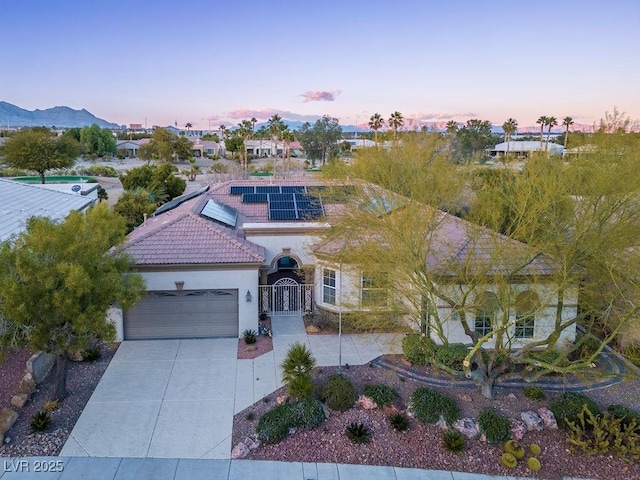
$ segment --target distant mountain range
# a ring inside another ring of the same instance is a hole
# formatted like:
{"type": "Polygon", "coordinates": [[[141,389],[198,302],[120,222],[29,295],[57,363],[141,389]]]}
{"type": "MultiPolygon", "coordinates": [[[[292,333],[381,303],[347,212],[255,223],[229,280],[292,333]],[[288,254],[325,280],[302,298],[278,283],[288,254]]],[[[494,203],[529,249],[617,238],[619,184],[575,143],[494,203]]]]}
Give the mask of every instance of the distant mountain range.
{"type": "Polygon", "coordinates": [[[76,110],[65,106],[58,106],[43,110],[37,109],[33,111],[26,110],[6,102],[0,100],[0,126],[5,127],[33,127],[38,126],[70,128],[89,126],[96,124],[101,127],[113,129],[120,128],[120,125],[99,118],[84,109],[80,110],[76,110]]]}

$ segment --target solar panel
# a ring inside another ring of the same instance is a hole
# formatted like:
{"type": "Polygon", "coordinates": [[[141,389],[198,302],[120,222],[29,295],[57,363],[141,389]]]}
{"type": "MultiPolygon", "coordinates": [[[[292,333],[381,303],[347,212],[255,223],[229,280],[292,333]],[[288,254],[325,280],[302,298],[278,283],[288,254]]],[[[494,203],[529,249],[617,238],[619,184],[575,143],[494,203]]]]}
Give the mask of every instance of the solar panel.
{"type": "Polygon", "coordinates": [[[278,201],[289,201],[293,202],[294,200],[294,195],[291,193],[270,193],[269,196],[269,202],[278,201]]]}
{"type": "Polygon", "coordinates": [[[298,219],[296,211],[292,209],[288,210],[277,210],[269,209],[269,218],[272,220],[296,220],[298,219]]]}
{"type": "Polygon", "coordinates": [[[237,211],[210,198],[200,213],[203,216],[231,227],[235,229],[237,221],[237,211]]]}
{"type": "Polygon", "coordinates": [[[256,193],[260,193],[279,194],[280,192],[280,186],[256,186],[256,193]]]}
{"type": "Polygon", "coordinates": [[[242,196],[242,202],[245,203],[267,203],[268,199],[268,197],[266,193],[244,193],[242,196]]]}
{"type": "Polygon", "coordinates": [[[273,210],[295,210],[296,206],[293,201],[271,201],[269,205],[269,208],[273,210]]]}
{"type": "Polygon", "coordinates": [[[231,186],[230,189],[230,194],[233,195],[240,195],[244,194],[255,193],[255,187],[253,186],[231,186]]]}
{"type": "Polygon", "coordinates": [[[306,189],[304,185],[300,185],[298,186],[281,186],[281,189],[282,193],[294,193],[298,194],[305,193],[306,189]]]}

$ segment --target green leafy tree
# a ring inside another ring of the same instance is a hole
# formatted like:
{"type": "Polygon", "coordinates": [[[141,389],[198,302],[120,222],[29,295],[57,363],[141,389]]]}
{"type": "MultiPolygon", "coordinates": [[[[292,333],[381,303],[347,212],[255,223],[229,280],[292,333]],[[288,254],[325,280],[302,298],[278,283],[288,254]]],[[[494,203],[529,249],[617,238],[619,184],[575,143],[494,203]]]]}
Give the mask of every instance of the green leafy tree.
{"type": "Polygon", "coordinates": [[[96,124],[94,124],[89,127],[84,127],[80,129],[80,142],[83,148],[86,153],[101,156],[108,154],[112,155],[116,153],[116,140],[111,131],[105,128],[101,128],[96,124]]]}
{"type": "Polygon", "coordinates": [[[114,212],[123,217],[126,223],[126,233],[130,232],[143,223],[145,214],[149,216],[157,209],[160,203],[152,192],[141,188],[131,190],[126,190],[122,193],[114,207],[114,212]]]}
{"type": "Polygon", "coordinates": [[[174,158],[178,161],[185,161],[190,159],[193,155],[193,144],[188,138],[184,137],[177,137],[173,143],[173,154],[174,158]]]}
{"type": "MultiPolygon", "coordinates": [[[[579,159],[566,167],[542,154],[532,156],[522,173],[511,172],[474,180],[476,190],[469,223],[441,213],[442,196],[464,191],[469,178],[466,169],[446,168],[446,159],[438,163],[443,150],[437,142],[419,145],[407,141],[390,151],[369,149],[358,152],[348,175],[392,189],[403,196],[371,188],[357,192],[344,216],[336,220],[323,246],[336,264],[360,272],[390,272],[384,312],[387,318],[410,318],[431,337],[447,345],[450,330],[463,331],[471,347],[465,361],[465,372],[477,380],[485,396],[493,397],[496,379],[523,375],[531,380],[551,372],[562,373],[590,372],[602,349],[636,321],[640,296],[640,251],[640,218],[637,214],[637,186],[640,182],[640,141],[630,145],[628,135],[603,134],[589,139],[598,146],[598,154],[579,159]],[[577,323],[596,339],[597,347],[582,355],[583,336],[574,343],[567,341],[577,323]],[[516,339],[518,324],[525,339],[524,326],[529,318],[544,319],[544,327],[523,342],[516,339]],[[580,286],[580,309],[574,307],[580,286]],[[529,294],[521,297],[523,281],[529,294]],[[413,159],[413,163],[404,167],[401,162],[413,159]],[[506,212],[507,218],[492,212],[506,212]],[[510,237],[499,235],[500,228],[510,237]]],[[[359,312],[357,304],[345,306],[372,326],[379,326],[380,318],[368,310],[359,312]]]]}
{"type": "Polygon", "coordinates": [[[324,166],[330,158],[334,158],[339,156],[340,149],[339,142],[342,136],[342,129],[337,118],[333,118],[326,115],[316,121],[313,126],[308,121],[303,125],[298,134],[301,145],[305,151],[305,155],[315,164],[319,159],[324,166]]]}
{"type": "Polygon", "coordinates": [[[122,175],[120,179],[125,190],[145,189],[153,193],[161,202],[170,200],[182,194],[186,187],[186,181],[173,175],[176,167],[168,163],[164,163],[159,165],[146,165],[128,170],[127,173],[122,175]]]}
{"type": "Polygon", "coordinates": [[[459,150],[458,154],[464,159],[470,159],[479,154],[484,156],[484,149],[495,141],[491,131],[491,124],[488,120],[470,119],[466,123],[462,128],[458,129],[456,136],[458,142],[457,149],[459,150]]]}
{"type": "Polygon", "coordinates": [[[0,245],[0,297],[2,312],[6,320],[1,336],[3,345],[27,345],[35,350],[41,350],[56,356],[56,399],[61,400],[67,397],[66,378],[68,352],[87,349],[96,340],[113,341],[115,330],[107,318],[108,309],[115,304],[126,309],[133,305],[144,293],[144,283],[140,275],[129,273],[130,261],[113,249],[125,239],[124,221],[103,204],[97,206],[86,214],[73,211],[67,219],[59,223],[46,218],[31,218],[27,223],[25,231],[16,238],[0,245]]]}
{"type": "MultiPolygon", "coordinates": [[[[150,141],[140,147],[138,154],[140,158],[149,162],[152,160],[161,161],[171,161],[177,152],[175,148],[178,137],[168,130],[163,128],[156,128],[153,133],[150,141]]],[[[189,157],[191,154],[191,149],[189,149],[189,157]]]]}
{"type": "Polygon", "coordinates": [[[231,152],[233,158],[237,157],[242,159],[242,153],[245,148],[245,144],[243,139],[237,135],[233,135],[225,139],[225,147],[226,151],[231,152]]]}
{"type": "Polygon", "coordinates": [[[446,129],[446,133],[450,135],[455,135],[459,129],[457,121],[451,120],[447,122],[445,129],[446,129]]]}
{"type": "Polygon", "coordinates": [[[34,171],[39,174],[41,183],[45,184],[45,174],[47,170],[71,167],[80,153],[80,144],[70,136],[62,136],[58,137],[52,132],[46,129],[27,129],[20,131],[7,139],[0,151],[6,164],[12,167],[34,171]]]}

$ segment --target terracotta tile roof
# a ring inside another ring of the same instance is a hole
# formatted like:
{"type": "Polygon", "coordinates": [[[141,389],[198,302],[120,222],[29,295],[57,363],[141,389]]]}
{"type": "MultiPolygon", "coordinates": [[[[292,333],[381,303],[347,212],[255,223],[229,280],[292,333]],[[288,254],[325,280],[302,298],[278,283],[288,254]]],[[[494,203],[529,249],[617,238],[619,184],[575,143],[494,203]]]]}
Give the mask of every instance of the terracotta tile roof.
{"type": "Polygon", "coordinates": [[[263,264],[265,257],[264,248],[244,239],[242,232],[223,226],[203,217],[191,210],[199,211],[203,199],[196,198],[171,211],[150,219],[131,233],[125,246],[124,250],[134,261],[136,265],[205,264],[227,264],[240,263],[263,264]]]}

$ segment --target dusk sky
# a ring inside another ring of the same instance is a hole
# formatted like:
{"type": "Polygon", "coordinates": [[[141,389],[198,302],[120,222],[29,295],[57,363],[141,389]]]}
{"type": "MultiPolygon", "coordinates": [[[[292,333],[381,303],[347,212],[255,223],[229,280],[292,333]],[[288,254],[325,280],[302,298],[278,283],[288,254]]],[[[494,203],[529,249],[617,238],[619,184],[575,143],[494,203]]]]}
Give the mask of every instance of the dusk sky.
{"type": "Polygon", "coordinates": [[[511,116],[522,126],[534,125],[539,115],[572,116],[577,123],[591,124],[616,106],[634,119],[640,118],[640,0],[504,1],[500,0],[392,1],[364,0],[341,1],[89,0],[22,0],[2,2],[0,17],[0,99],[31,111],[61,105],[87,110],[101,118],[121,124],[163,125],[192,123],[199,130],[255,117],[262,122],[276,112],[288,120],[312,121],[324,114],[339,118],[341,124],[364,124],[377,111],[386,119],[396,109],[404,115],[406,122],[486,119],[499,126],[511,116]]]}

